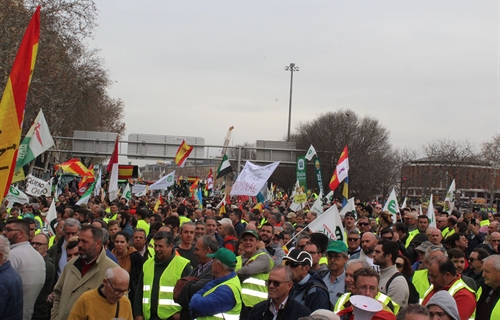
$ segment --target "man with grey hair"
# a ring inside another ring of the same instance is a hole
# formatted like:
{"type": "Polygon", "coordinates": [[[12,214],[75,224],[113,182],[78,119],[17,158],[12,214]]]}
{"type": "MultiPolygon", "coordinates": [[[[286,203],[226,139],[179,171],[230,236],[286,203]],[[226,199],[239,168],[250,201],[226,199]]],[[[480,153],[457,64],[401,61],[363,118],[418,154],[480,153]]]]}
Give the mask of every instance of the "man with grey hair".
{"type": "Polygon", "coordinates": [[[8,239],[2,235],[0,235],[0,312],[1,318],[10,319],[21,319],[23,315],[23,290],[21,277],[11,265],[9,260],[10,246],[8,239]]]}
{"type": "Polygon", "coordinates": [[[480,288],[477,293],[476,319],[498,319],[500,315],[500,294],[499,290],[500,286],[500,255],[493,255],[483,259],[483,269],[484,283],[480,288]]]}
{"type": "Polygon", "coordinates": [[[69,320],[92,319],[133,319],[130,300],[125,296],[128,292],[129,284],[129,276],[128,272],[120,267],[108,268],[102,283],[98,288],[87,291],[80,296],[72,308],[68,318],[69,320]]]}
{"type": "Polygon", "coordinates": [[[59,319],[66,320],[72,307],[83,293],[91,289],[97,288],[102,282],[108,268],[113,268],[119,266],[108,258],[102,244],[103,236],[102,228],[90,225],[84,225],[79,234],[79,242],[78,246],[79,254],[79,258],[75,258],[69,261],[64,268],[59,279],[56,284],[54,290],[55,297],[50,319],[55,320],[59,319]]]}
{"type": "Polygon", "coordinates": [[[49,249],[48,253],[56,265],[56,269],[58,277],[60,276],[67,262],[67,257],[65,248],[68,240],[74,236],[78,236],[81,226],[80,222],[76,219],[72,218],[69,218],[64,221],[63,232],[63,236],[49,249]]]}
{"type": "Polygon", "coordinates": [[[23,320],[31,320],[33,314],[35,302],[43,287],[45,282],[45,263],[43,257],[29,244],[30,230],[29,224],[25,221],[14,218],[8,220],[3,232],[11,244],[10,250],[10,261],[13,267],[19,274],[22,280],[23,290],[23,320]]]}
{"type": "Polygon", "coordinates": [[[420,299],[422,300],[426,291],[431,286],[428,275],[428,266],[431,260],[432,259],[437,256],[447,256],[447,253],[445,247],[432,245],[426,249],[425,254],[425,258],[423,262],[425,269],[416,270],[412,278],[412,282],[419,294],[420,299]]]}
{"type": "Polygon", "coordinates": [[[257,304],[254,307],[250,313],[248,320],[271,320],[275,318],[279,319],[296,320],[311,313],[310,309],[309,309],[299,302],[289,296],[293,286],[293,274],[289,267],[281,265],[276,265],[271,271],[267,280],[268,290],[268,299],[257,304]]]}

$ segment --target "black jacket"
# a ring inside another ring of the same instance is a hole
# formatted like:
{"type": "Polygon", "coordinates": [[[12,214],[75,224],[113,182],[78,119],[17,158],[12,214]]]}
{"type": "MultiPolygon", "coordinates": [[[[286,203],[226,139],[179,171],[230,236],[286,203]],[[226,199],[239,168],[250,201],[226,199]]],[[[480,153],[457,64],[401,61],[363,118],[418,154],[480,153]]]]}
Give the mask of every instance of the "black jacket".
{"type": "MultiPolygon", "coordinates": [[[[298,320],[299,318],[308,316],[312,313],[308,308],[296,301],[289,296],[286,304],[284,308],[279,310],[276,320],[298,320]]],[[[273,315],[270,310],[270,306],[271,300],[266,300],[268,301],[263,301],[255,305],[246,320],[272,320],[274,316],[273,315]]]]}
{"type": "Polygon", "coordinates": [[[205,270],[198,276],[197,274],[198,268],[193,269],[189,276],[198,278],[198,280],[188,282],[183,288],[176,302],[182,306],[181,317],[182,320],[186,320],[191,319],[189,308],[189,304],[191,297],[205,286],[209,282],[213,279],[211,266],[210,266],[205,270]]]}
{"type": "Polygon", "coordinates": [[[302,304],[314,312],[315,310],[322,309],[332,310],[334,306],[331,306],[328,290],[323,280],[317,273],[313,271],[309,271],[310,279],[305,283],[300,285],[295,283],[289,296],[302,304]]]}

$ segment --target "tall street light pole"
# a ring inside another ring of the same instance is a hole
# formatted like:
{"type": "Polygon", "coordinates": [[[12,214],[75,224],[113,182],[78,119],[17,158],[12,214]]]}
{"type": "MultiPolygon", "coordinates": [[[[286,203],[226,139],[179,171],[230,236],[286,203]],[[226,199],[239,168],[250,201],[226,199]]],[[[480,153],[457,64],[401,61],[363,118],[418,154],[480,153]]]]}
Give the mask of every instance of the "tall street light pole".
{"type": "Polygon", "coordinates": [[[291,119],[292,101],[293,80],[293,73],[299,71],[299,67],[294,64],[296,63],[290,63],[290,65],[285,67],[285,70],[291,72],[290,90],[289,107],[288,127],[287,141],[289,142],[290,140],[291,119]]]}

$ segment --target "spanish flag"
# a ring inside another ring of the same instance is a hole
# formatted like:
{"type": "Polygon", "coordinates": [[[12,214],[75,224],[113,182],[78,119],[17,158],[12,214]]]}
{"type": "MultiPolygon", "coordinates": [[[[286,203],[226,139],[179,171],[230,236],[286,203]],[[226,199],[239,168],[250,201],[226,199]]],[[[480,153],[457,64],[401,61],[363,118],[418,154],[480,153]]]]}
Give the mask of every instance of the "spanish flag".
{"type": "Polygon", "coordinates": [[[175,163],[180,167],[184,167],[186,161],[193,149],[193,147],[188,145],[185,141],[186,140],[183,140],[176,154],[175,159],[175,163]]]}
{"type": "Polygon", "coordinates": [[[28,91],[35,65],[38,48],[38,44],[40,31],[40,6],[38,6],[31,19],[21,43],[10,73],[0,104],[0,200],[7,194],[14,174],[21,134],[23,120],[28,91]]]}

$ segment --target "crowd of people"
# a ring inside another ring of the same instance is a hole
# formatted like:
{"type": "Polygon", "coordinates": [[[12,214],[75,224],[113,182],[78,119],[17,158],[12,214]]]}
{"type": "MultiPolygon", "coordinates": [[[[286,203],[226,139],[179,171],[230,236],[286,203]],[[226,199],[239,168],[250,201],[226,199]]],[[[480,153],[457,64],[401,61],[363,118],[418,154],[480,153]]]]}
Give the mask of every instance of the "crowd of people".
{"type": "MultiPolygon", "coordinates": [[[[344,234],[342,239],[330,239],[322,233],[313,232],[307,226],[322,214],[311,210],[307,204],[295,212],[290,210],[291,200],[277,199],[256,207],[246,200],[232,199],[232,204],[217,208],[220,199],[206,198],[202,204],[190,199],[180,198],[158,200],[161,194],[110,201],[94,197],[85,205],[78,206],[70,193],[64,193],[57,198],[39,197],[26,204],[14,203],[12,207],[0,206],[0,290],[0,319],[7,319],[239,319],[353,319],[355,310],[350,297],[362,295],[379,301],[383,308],[372,319],[500,319],[500,214],[478,210],[446,210],[442,205],[434,204],[436,227],[431,227],[425,206],[420,210],[404,207],[394,218],[380,203],[356,201],[356,210],[342,216],[344,234]],[[55,234],[51,235],[44,218],[52,201],[56,201],[57,221],[52,225],[55,234]]],[[[341,207],[339,202],[325,200],[323,211],[334,205],[341,207]]]]}

